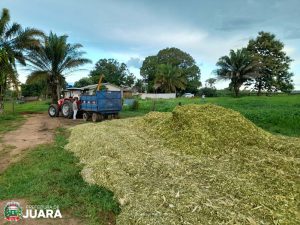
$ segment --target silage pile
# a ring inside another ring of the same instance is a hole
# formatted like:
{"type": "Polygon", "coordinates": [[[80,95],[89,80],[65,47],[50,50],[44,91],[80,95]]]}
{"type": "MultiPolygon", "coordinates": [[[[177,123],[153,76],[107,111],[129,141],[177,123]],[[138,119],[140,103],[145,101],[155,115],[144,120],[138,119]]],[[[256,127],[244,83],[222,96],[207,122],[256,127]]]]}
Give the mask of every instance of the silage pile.
{"type": "Polygon", "coordinates": [[[277,224],[300,224],[299,207],[299,157],[300,143],[299,139],[273,136],[259,128],[234,111],[211,105],[189,105],[177,107],[172,113],[151,113],[142,118],[107,121],[96,124],[86,124],[73,127],[67,148],[75,153],[85,165],[83,175],[88,182],[95,183],[114,191],[122,207],[122,212],[117,218],[117,224],[125,225],[130,224],[277,224]]]}

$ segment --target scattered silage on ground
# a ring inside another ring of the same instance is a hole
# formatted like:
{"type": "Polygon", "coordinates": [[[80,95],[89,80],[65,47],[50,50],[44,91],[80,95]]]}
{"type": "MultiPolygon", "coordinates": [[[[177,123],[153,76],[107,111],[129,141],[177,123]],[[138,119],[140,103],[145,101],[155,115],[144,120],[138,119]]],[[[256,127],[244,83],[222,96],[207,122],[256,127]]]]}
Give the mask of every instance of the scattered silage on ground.
{"type": "Polygon", "coordinates": [[[87,181],[109,188],[116,193],[122,206],[122,211],[117,219],[119,224],[226,224],[300,224],[299,205],[299,173],[299,160],[300,140],[296,138],[289,138],[272,135],[255,126],[238,113],[234,111],[211,105],[188,105],[176,107],[172,113],[150,113],[142,118],[107,121],[96,124],[84,124],[73,128],[67,148],[75,153],[85,165],[83,175],[87,181]]]}

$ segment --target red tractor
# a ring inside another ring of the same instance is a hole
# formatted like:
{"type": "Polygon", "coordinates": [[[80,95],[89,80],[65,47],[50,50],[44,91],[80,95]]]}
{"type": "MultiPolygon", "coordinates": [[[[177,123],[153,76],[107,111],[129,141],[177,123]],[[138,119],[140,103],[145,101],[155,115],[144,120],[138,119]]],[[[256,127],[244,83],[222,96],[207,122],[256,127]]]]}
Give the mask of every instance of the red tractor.
{"type": "MultiPolygon", "coordinates": [[[[74,99],[71,97],[69,98],[67,98],[59,99],[57,104],[51,104],[48,109],[48,113],[50,117],[58,117],[60,112],[61,112],[64,117],[67,118],[72,118],[73,116],[73,103],[74,99]]],[[[104,75],[100,75],[100,76],[96,90],[99,91],[101,86],[104,75]]],[[[77,114],[77,117],[81,117],[82,116],[82,112],[79,110],[77,114]]],[[[80,109],[80,101],[77,101],[78,109],[80,109]]]]}
{"type": "MultiPolygon", "coordinates": [[[[74,99],[72,98],[62,98],[64,99],[59,99],[57,104],[51,104],[48,109],[48,113],[50,117],[58,117],[60,112],[61,112],[64,117],[67,118],[72,118],[73,116],[73,104],[72,106],[74,99]]],[[[78,109],[79,107],[80,102],[78,100],[78,109]]]]}

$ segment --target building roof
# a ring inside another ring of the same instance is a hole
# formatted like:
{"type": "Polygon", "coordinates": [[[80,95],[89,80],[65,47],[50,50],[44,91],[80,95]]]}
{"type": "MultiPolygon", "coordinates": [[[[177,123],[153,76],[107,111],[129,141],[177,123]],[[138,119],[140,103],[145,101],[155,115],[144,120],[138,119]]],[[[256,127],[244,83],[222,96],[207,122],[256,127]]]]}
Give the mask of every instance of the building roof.
{"type": "MultiPolygon", "coordinates": [[[[89,90],[96,89],[98,85],[99,84],[91,84],[93,85],[89,85],[79,88],[72,87],[70,88],[65,88],[67,89],[63,91],[66,91],[79,90],[83,91],[85,90],[89,90]]],[[[102,83],[102,85],[106,86],[108,85],[113,86],[120,89],[121,90],[123,90],[123,88],[113,84],[109,83],[102,83]]]]}
{"type": "MultiPolygon", "coordinates": [[[[82,88],[82,90],[88,90],[97,88],[98,84],[94,84],[92,85],[88,85],[80,88],[82,88]]],[[[102,83],[102,85],[107,86],[109,85],[120,89],[121,91],[122,89],[123,88],[114,84],[108,83],[102,83]]]]}
{"type": "Polygon", "coordinates": [[[68,89],[63,90],[63,92],[69,91],[82,90],[82,88],[78,88],[72,87],[70,88],[66,88],[68,89]]]}

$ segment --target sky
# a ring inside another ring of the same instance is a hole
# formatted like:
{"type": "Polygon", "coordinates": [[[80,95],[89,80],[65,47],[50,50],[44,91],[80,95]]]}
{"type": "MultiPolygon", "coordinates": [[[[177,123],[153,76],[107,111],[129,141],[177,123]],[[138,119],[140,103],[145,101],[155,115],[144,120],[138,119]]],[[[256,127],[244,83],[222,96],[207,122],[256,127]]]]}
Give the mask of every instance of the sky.
{"type": "MultiPolygon", "coordinates": [[[[20,23],[24,27],[32,27],[40,29],[47,33],[51,31],[60,35],[67,34],[69,43],[79,43],[84,46],[85,56],[94,62],[85,66],[81,70],[68,75],[67,82],[71,83],[89,74],[98,60],[102,58],[113,58],[128,65],[130,71],[140,78],[139,69],[145,57],[157,54],[159,50],[168,47],[176,47],[190,54],[195,60],[201,71],[201,79],[202,83],[207,79],[215,76],[213,72],[216,68],[215,64],[220,57],[229,53],[230,49],[245,47],[250,39],[256,37],[259,31],[273,32],[285,45],[285,51],[294,60],[291,65],[291,71],[295,74],[293,78],[296,89],[300,90],[300,0],[186,0],[112,0],[108,1],[97,0],[0,0],[0,8],[9,8],[12,21],[20,23]]],[[[19,68],[20,80],[25,83],[27,74],[31,73],[25,68],[19,68]]],[[[217,89],[226,87],[229,83],[220,81],[216,85],[217,89]]]]}

